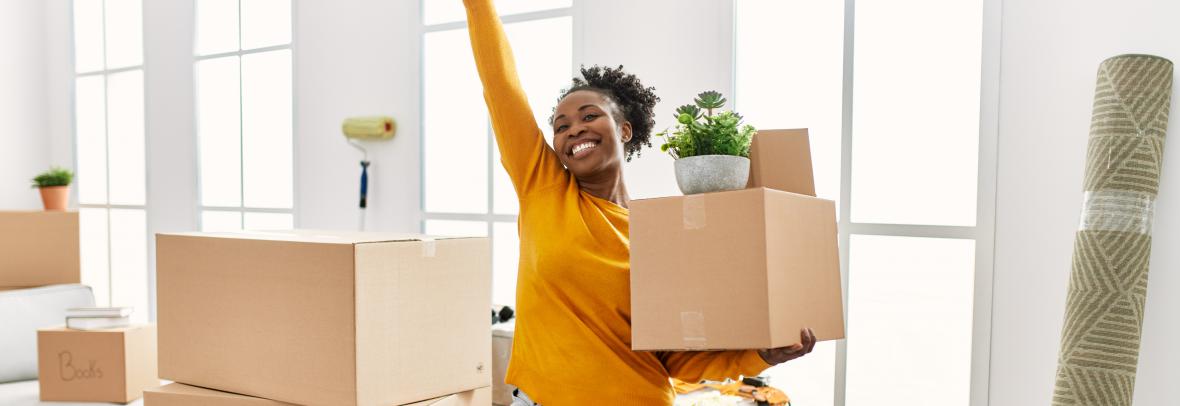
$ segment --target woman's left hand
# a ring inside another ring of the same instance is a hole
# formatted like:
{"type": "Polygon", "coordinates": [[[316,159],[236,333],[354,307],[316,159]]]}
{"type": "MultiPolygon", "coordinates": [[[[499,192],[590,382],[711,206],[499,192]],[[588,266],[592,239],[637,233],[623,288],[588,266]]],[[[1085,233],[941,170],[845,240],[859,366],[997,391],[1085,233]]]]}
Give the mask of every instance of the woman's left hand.
{"type": "Polygon", "coordinates": [[[805,328],[800,331],[801,337],[801,343],[795,344],[789,346],[758,351],[759,356],[768,364],[773,366],[779,364],[801,357],[811,352],[815,346],[816,340],[813,330],[809,328],[805,328]]]}

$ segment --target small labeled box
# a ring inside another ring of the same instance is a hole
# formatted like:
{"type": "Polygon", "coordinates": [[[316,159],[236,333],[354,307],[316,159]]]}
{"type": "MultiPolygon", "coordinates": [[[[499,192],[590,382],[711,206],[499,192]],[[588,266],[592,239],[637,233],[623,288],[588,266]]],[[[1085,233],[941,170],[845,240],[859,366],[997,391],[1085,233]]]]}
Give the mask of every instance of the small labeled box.
{"type": "Polygon", "coordinates": [[[70,401],[126,403],[141,397],[144,389],[159,386],[157,367],[156,329],[154,325],[140,325],[125,328],[86,331],[67,329],[63,327],[41,329],[37,332],[39,367],[40,399],[44,401],[70,401]]]}

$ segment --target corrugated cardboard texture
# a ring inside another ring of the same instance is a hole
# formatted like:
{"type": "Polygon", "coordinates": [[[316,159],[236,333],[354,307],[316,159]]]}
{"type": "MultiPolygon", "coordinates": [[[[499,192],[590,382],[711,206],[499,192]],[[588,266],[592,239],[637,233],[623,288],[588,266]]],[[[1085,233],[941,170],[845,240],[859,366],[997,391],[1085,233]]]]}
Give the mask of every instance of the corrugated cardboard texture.
{"type": "Polygon", "coordinates": [[[144,406],[295,406],[293,404],[232,393],[219,391],[177,383],[173,383],[144,391],[144,406]]]}
{"type": "MultiPolygon", "coordinates": [[[[290,403],[203,388],[177,383],[172,383],[156,388],[149,389],[144,391],[144,406],[297,406],[290,403]]],[[[490,388],[481,388],[474,390],[440,397],[404,405],[402,406],[485,406],[490,404],[490,388]]]]}
{"type": "Polygon", "coordinates": [[[797,194],[768,191],[765,195],[767,243],[767,260],[768,294],[770,298],[772,342],[777,344],[798,342],[800,327],[809,327],[814,330],[817,340],[824,341],[844,338],[843,307],[835,208],[832,201],[813,198],[797,194]]]}
{"type": "Polygon", "coordinates": [[[160,325],[161,377],[198,386],[304,405],[386,405],[404,403],[490,385],[487,308],[490,301],[490,248],[487,238],[417,241],[422,236],[343,233],[319,232],[263,233],[264,237],[218,234],[159,235],[157,239],[158,318],[160,325]]]}
{"type": "Polygon", "coordinates": [[[77,212],[24,212],[0,211],[0,287],[32,287],[57,284],[80,283],[79,238],[79,217],[77,212]]]}
{"type": "Polygon", "coordinates": [[[758,349],[784,346],[799,342],[799,328],[811,326],[821,340],[843,338],[838,255],[827,255],[836,249],[834,204],[830,201],[763,188],[736,191],[633,201],[631,205],[632,348],[636,350],[727,349],[758,349]]]}
{"type": "Polygon", "coordinates": [[[491,387],[484,387],[478,389],[462,392],[436,399],[407,406],[485,406],[491,404],[491,387]]]}
{"type": "Polygon", "coordinates": [[[419,242],[356,244],[357,285],[357,383],[359,403],[363,405],[386,405],[403,403],[491,385],[492,368],[488,327],[488,309],[491,299],[490,243],[485,238],[438,240],[431,249],[419,242]]]}
{"type": "Polygon", "coordinates": [[[156,329],[152,324],[127,328],[97,331],[84,331],[61,328],[44,329],[38,330],[40,400],[126,403],[140,397],[144,389],[159,385],[156,370],[156,329]]]}
{"type": "Polygon", "coordinates": [[[753,138],[750,151],[751,169],[749,188],[764,187],[777,190],[812,196],[816,195],[814,183],[812,162],[807,129],[788,129],[786,130],[761,130],[753,138]]]}
{"type": "Polygon", "coordinates": [[[157,318],[160,328],[160,376],[167,379],[219,390],[299,403],[330,405],[354,404],[356,395],[353,245],[188,236],[158,235],[157,240],[157,318]]]}

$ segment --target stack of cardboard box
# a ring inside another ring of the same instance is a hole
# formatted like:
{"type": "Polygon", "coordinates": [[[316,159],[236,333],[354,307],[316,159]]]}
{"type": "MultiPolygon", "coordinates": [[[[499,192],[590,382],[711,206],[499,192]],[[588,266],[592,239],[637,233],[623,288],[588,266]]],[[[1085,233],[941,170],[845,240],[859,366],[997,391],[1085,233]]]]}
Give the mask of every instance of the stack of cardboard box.
{"type": "Polygon", "coordinates": [[[354,405],[361,406],[424,405],[489,405],[492,369],[487,309],[490,302],[490,244],[486,238],[433,239],[419,235],[296,230],[287,232],[161,234],[157,238],[157,281],[160,377],[177,382],[148,392],[145,396],[147,406],[204,405],[354,405]]]}
{"type": "Polygon", "coordinates": [[[59,284],[75,284],[80,282],[79,237],[79,214],[74,212],[0,211],[0,290],[27,288],[59,284]]]}
{"type": "Polygon", "coordinates": [[[754,137],[751,153],[751,182],[744,190],[631,201],[631,228],[632,349],[639,350],[710,350],[778,348],[800,342],[800,328],[811,327],[820,341],[844,338],[843,307],[834,202],[816,198],[806,129],[761,131],[754,137]]]}
{"type": "MultiPolygon", "coordinates": [[[[143,389],[159,385],[156,372],[155,329],[151,324],[99,331],[72,330],[60,327],[39,328],[36,332],[37,365],[41,401],[75,401],[124,403],[140,398],[143,389]]],[[[79,214],[75,212],[0,211],[0,290],[11,290],[53,285],[76,284],[80,282],[80,251],[79,214]]],[[[93,305],[93,298],[89,297],[86,305],[93,305]]],[[[64,318],[54,324],[66,324],[64,318]]],[[[64,309],[54,309],[64,315],[64,309]]],[[[35,332],[27,331],[31,338],[35,332]]]]}

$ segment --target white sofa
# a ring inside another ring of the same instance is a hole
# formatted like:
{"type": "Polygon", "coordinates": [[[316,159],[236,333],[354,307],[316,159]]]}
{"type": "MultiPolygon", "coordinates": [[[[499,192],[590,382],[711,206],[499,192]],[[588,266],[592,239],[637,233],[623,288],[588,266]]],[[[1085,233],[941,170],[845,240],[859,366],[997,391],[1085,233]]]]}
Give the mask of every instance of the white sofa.
{"type": "MultiPolygon", "coordinates": [[[[64,324],[64,317],[67,307],[92,307],[95,303],[91,289],[86,285],[70,284],[24,289],[0,291],[0,406],[28,406],[37,405],[56,406],[99,405],[103,403],[41,402],[39,398],[39,387],[37,379],[37,358],[36,329],[64,324]]],[[[142,405],[142,400],[138,400],[128,405],[142,405]]]]}

